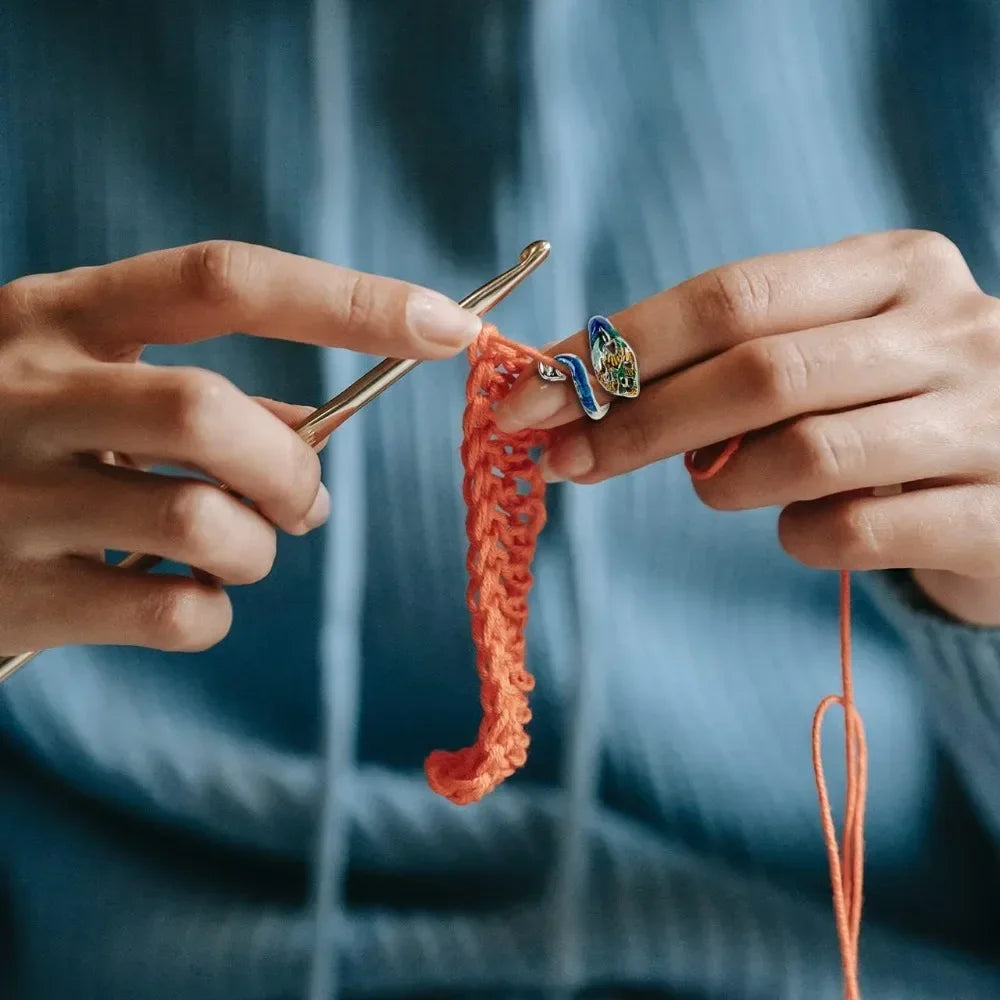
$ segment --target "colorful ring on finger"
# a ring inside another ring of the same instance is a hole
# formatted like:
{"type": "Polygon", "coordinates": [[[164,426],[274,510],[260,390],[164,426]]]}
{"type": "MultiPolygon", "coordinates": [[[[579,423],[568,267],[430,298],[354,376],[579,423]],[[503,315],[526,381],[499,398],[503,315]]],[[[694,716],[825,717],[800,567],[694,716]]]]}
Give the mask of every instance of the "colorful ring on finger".
{"type": "MultiPolygon", "coordinates": [[[[640,382],[638,360],[633,348],[606,317],[597,315],[590,319],[587,326],[591,360],[596,378],[601,387],[613,397],[636,398],[640,391],[640,382]]],[[[607,414],[610,404],[599,404],[594,394],[586,367],[580,358],[571,354],[560,354],[553,358],[568,369],[579,401],[584,411],[591,419],[600,420],[607,414]]],[[[538,372],[541,378],[547,381],[566,381],[567,375],[553,366],[539,363],[538,372]]]]}
{"type": "MultiPolygon", "coordinates": [[[[557,354],[553,359],[567,367],[579,402],[586,415],[593,420],[599,420],[606,416],[611,403],[599,404],[594,394],[586,366],[581,358],[572,354],[557,354]]],[[[552,382],[565,381],[568,376],[558,369],[540,362],[538,366],[538,373],[543,380],[552,382]]]]}
{"type": "Polygon", "coordinates": [[[640,376],[637,356],[628,342],[606,317],[597,315],[588,321],[588,335],[593,369],[599,383],[605,391],[616,397],[636,398],[640,391],[640,376]]]}

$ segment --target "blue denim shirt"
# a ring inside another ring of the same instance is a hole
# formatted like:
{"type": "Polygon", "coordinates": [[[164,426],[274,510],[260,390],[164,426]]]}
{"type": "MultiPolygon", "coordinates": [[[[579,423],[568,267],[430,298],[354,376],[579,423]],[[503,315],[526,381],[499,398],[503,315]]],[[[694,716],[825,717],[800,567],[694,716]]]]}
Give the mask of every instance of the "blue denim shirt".
{"type": "MultiPolygon", "coordinates": [[[[0,907],[11,996],[270,1000],[303,996],[566,996],[578,989],[734,1000],[840,996],[839,967],[808,754],[811,710],[837,683],[836,578],[799,567],[779,551],[773,510],[721,516],[701,507],[674,461],[592,488],[556,487],[536,563],[528,662],[537,676],[529,766],[481,805],[459,810],[428,792],[419,769],[427,750],[467,744],[479,719],[467,617],[458,447],[465,371],[461,359],[420,368],[335,436],[323,458],[335,512],[325,532],[281,542],[275,573],[260,585],[233,591],[236,625],[216,649],[187,657],[121,647],[51,650],[1,689],[0,907]]],[[[537,345],[724,260],[831,241],[853,232],[917,224],[943,230],[961,244],[986,288],[996,288],[996,7],[984,0],[898,5],[812,0],[409,2],[30,3],[10,0],[0,18],[0,278],[84,264],[218,235],[257,241],[432,285],[458,297],[504,266],[530,238],[551,239],[553,259],[496,313],[506,334],[537,345]]],[[[1000,646],[992,633],[967,630],[915,608],[890,576],[861,579],[855,609],[857,692],[872,744],[863,963],[865,997],[987,998],[999,995],[995,842],[1000,833],[1000,646]]],[[[150,349],[150,361],[210,366],[251,392],[317,404],[349,382],[371,359],[234,336],[188,348],[150,349]]],[[[831,730],[831,781],[842,782],[831,730]]]]}

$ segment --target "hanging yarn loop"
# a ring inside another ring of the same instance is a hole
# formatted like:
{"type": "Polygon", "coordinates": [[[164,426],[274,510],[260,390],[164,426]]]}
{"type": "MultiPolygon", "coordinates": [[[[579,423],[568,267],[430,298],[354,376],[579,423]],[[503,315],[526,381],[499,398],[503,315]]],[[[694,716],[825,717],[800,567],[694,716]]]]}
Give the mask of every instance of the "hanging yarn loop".
{"type": "Polygon", "coordinates": [[[468,352],[470,367],[467,383],[461,455],[464,469],[463,494],[467,508],[468,570],[467,604],[470,612],[483,716],[475,745],[456,751],[434,751],[424,763],[429,787],[458,805],[478,801],[525,763],[529,741],[526,726],[531,717],[527,696],[535,681],[525,666],[525,628],[528,616],[528,597],[532,583],[531,566],[538,535],[545,523],[544,484],[532,452],[548,444],[548,434],[534,429],[507,435],[496,427],[493,410],[495,402],[507,393],[521,373],[538,363],[555,364],[549,357],[502,337],[494,326],[486,325],[468,352]]]}
{"type": "MultiPolygon", "coordinates": [[[[839,597],[840,625],[841,693],[825,696],[817,708],[812,721],[812,762],[830,874],[836,928],[842,968],[844,1000],[860,1000],[859,973],[859,947],[863,890],[864,817],[867,788],[867,748],[862,721],[854,701],[851,649],[851,599],[850,572],[841,571],[839,597]],[[837,833],[822,763],[822,726],[827,711],[835,704],[840,705],[844,713],[846,772],[842,845],[838,845],[837,833]]],[[[705,468],[698,468],[697,451],[685,454],[685,465],[693,480],[706,480],[716,475],[739,449],[742,437],[735,437],[726,442],[705,468]]]]}

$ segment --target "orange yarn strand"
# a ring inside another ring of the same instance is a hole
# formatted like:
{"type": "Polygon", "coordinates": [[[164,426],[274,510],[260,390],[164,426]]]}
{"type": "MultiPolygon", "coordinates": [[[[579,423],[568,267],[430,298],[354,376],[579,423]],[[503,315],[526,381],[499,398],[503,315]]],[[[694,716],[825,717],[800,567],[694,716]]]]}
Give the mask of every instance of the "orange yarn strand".
{"type": "Polygon", "coordinates": [[[525,763],[529,739],[525,727],[531,717],[527,696],[535,681],[525,668],[525,630],[532,579],[530,568],[538,535],[545,523],[544,484],[530,450],[546,445],[548,434],[531,430],[509,435],[497,429],[492,408],[527,367],[541,361],[553,364],[545,355],[503,338],[494,327],[487,325],[468,351],[470,370],[467,381],[462,453],[464,470],[463,495],[467,506],[468,574],[467,604],[470,611],[483,716],[475,745],[455,752],[435,751],[425,761],[425,774],[432,790],[461,805],[478,801],[525,763]]]}
{"type": "Polygon", "coordinates": [[[854,703],[851,669],[850,622],[850,574],[843,570],[840,575],[842,694],[828,696],[822,700],[815,713],[812,728],[812,758],[831,875],[836,923],[844,971],[844,1000],[859,1000],[858,962],[863,880],[863,831],[865,799],[867,790],[867,749],[862,721],[854,703]],[[829,707],[835,703],[842,706],[845,716],[846,795],[842,851],[838,852],[836,832],[822,765],[821,734],[823,719],[829,707]]]}
{"type": "MultiPolygon", "coordinates": [[[[507,393],[523,371],[539,362],[556,363],[540,352],[502,337],[494,326],[486,325],[468,352],[469,363],[461,454],[464,468],[463,494],[467,507],[467,597],[481,691],[482,720],[475,745],[456,751],[433,751],[424,764],[429,787],[458,805],[478,801],[525,763],[529,741],[526,726],[531,717],[527,696],[535,681],[525,667],[525,631],[532,578],[530,570],[538,535],[545,523],[544,484],[531,452],[549,443],[546,432],[531,430],[508,435],[496,428],[493,403],[507,393]]],[[[867,749],[862,722],[854,701],[851,654],[851,605],[849,572],[840,573],[840,623],[841,693],[823,698],[812,722],[812,761],[832,885],[833,905],[843,973],[844,1000],[860,1000],[858,959],[863,889],[864,816],[867,787],[867,749]],[[821,733],[825,714],[834,703],[842,707],[845,718],[845,804],[842,847],[838,840],[822,763],[821,733]]],[[[705,469],[697,468],[697,451],[685,454],[685,465],[694,480],[714,477],[740,448],[740,436],[726,443],[705,469]]]]}
{"type": "MultiPolygon", "coordinates": [[[[840,619],[841,694],[826,696],[820,703],[814,715],[812,726],[812,763],[830,872],[835,920],[841,960],[845,1000],[860,1000],[859,975],[859,946],[863,889],[864,815],[867,790],[867,748],[862,721],[854,703],[851,651],[851,596],[849,571],[841,571],[839,599],[840,619]],[[845,714],[845,806],[842,847],[838,846],[837,834],[822,764],[821,730],[826,713],[833,704],[840,704],[845,714]]],[[[739,448],[741,437],[730,439],[704,470],[696,467],[696,451],[685,454],[685,465],[693,479],[704,480],[716,475],[739,448]]]]}

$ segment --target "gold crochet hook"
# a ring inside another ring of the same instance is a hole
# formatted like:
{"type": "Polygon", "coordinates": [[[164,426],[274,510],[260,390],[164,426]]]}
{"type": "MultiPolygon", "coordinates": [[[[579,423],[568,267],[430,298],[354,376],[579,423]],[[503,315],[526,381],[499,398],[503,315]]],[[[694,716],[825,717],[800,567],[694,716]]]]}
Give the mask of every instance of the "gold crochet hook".
{"type": "MultiPolygon", "coordinates": [[[[369,403],[419,364],[419,360],[385,358],[335,397],[315,410],[295,430],[312,448],[317,448],[352,415],[369,403]]],[[[544,240],[537,240],[523,247],[516,264],[472,292],[459,302],[460,306],[482,316],[495,307],[549,256],[550,244],[544,240]]],[[[115,566],[137,572],[147,572],[162,561],[161,557],[143,553],[130,553],[115,566]]],[[[33,651],[0,658],[0,683],[6,680],[41,651],[33,651]]],[[[223,483],[220,488],[227,489],[223,483]]]]}

